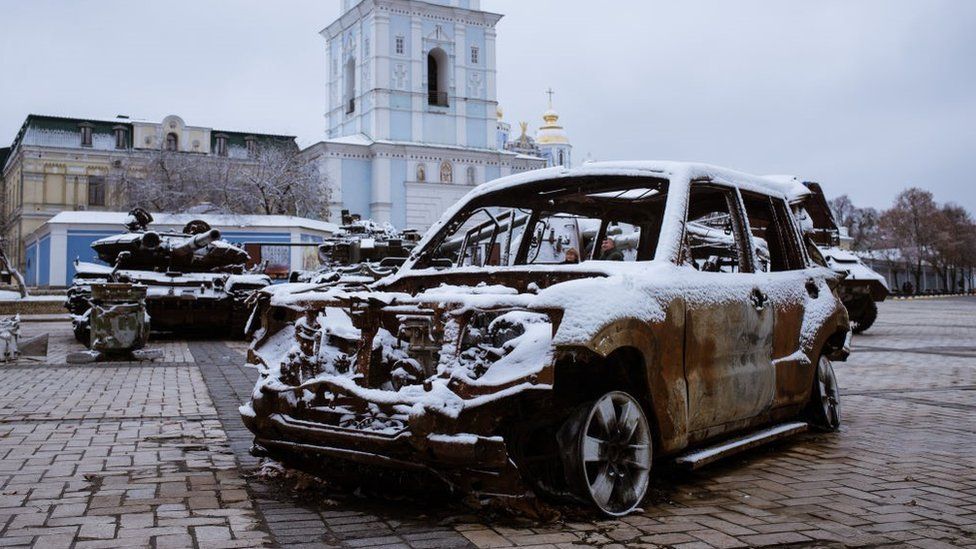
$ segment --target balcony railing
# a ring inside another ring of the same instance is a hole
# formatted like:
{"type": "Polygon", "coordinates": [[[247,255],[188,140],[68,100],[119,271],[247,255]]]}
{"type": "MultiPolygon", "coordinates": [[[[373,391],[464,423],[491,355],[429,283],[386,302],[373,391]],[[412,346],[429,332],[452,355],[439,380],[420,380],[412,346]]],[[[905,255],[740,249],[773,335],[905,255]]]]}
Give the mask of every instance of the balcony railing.
{"type": "Polygon", "coordinates": [[[447,92],[433,91],[429,91],[428,98],[428,103],[430,106],[447,107],[449,106],[448,100],[448,96],[447,92]]]}

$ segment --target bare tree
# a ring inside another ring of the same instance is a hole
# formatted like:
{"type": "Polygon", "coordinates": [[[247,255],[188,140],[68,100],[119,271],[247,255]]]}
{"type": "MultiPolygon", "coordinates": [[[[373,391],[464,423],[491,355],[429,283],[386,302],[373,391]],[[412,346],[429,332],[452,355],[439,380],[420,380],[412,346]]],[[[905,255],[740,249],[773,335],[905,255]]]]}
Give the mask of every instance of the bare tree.
{"type": "Polygon", "coordinates": [[[880,214],[875,208],[862,208],[855,206],[846,194],[829,201],[829,205],[833,213],[838,226],[847,228],[849,235],[852,239],[852,250],[865,250],[874,249],[877,245],[880,214]]]}
{"type": "Polygon", "coordinates": [[[933,246],[931,262],[941,280],[943,288],[949,291],[957,291],[967,269],[971,269],[974,263],[974,254],[976,254],[976,226],[968,212],[961,206],[954,204],[944,204],[940,210],[940,215],[936,218],[937,229],[933,246]]]}
{"type": "Polygon", "coordinates": [[[932,193],[918,188],[909,188],[898,195],[892,208],[886,211],[881,215],[879,224],[884,235],[884,240],[890,247],[897,248],[907,268],[914,278],[916,288],[920,288],[924,263],[932,261],[934,252],[933,246],[937,240],[941,213],[934,200],[932,193]]]}
{"type": "Polygon", "coordinates": [[[288,215],[295,215],[320,219],[327,219],[329,214],[329,190],[320,176],[317,166],[304,160],[296,148],[270,145],[257,148],[254,161],[241,169],[235,186],[241,201],[240,209],[258,213],[288,215]]]}
{"type": "Polygon", "coordinates": [[[247,159],[217,157],[160,150],[133,157],[129,161],[120,162],[113,174],[114,188],[118,191],[117,203],[130,207],[142,207],[153,211],[178,212],[206,202],[224,211],[240,214],[278,214],[327,219],[329,196],[328,187],[313,163],[304,162],[296,146],[262,145],[247,159]]]}

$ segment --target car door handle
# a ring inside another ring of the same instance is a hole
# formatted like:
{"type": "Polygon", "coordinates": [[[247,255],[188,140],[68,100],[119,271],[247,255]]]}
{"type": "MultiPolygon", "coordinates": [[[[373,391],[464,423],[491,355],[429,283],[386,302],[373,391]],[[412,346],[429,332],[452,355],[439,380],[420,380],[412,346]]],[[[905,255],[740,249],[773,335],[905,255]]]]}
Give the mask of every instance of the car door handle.
{"type": "Polygon", "coordinates": [[[750,296],[750,300],[752,304],[757,311],[762,311],[765,307],[768,301],[768,296],[762,292],[758,288],[754,288],[750,296]]]}

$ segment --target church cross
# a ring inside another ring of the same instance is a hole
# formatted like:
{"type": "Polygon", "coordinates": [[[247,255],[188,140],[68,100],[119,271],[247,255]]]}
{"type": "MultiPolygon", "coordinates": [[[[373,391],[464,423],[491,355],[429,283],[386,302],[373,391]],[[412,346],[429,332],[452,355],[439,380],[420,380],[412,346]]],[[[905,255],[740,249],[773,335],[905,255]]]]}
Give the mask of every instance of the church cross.
{"type": "Polygon", "coordinates": [[[545,92],[549,97],[549,107],[551,110],[552,106],[552,98],[554,94],[554,92],[551,87],[545,92]]]}

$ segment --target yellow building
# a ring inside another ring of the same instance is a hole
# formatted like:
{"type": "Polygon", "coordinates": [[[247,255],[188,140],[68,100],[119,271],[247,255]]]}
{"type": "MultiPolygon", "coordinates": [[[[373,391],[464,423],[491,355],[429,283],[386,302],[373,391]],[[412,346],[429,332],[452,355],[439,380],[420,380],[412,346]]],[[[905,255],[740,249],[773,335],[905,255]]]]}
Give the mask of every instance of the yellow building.
{"type": "Polygon", "coordinates": [[[0,180],[2,184],[3,233],[7,254],[21,270],[27,267],[23,239],[61,211],[118,210],[127,207],[127,200],[116,186],[119,170],[131,165],[125,161],[158,149],[210,157],[224,157],[246,161],[259,144],[270,140],[294,143],[294,137],[215,130],[211,128],[187,126],[179,116],[170,115],[159,122],[135,120],[122,116],[109,120],[56,117],[32,114],[28,116],[6,154],[0,148],[0,180]]]}

